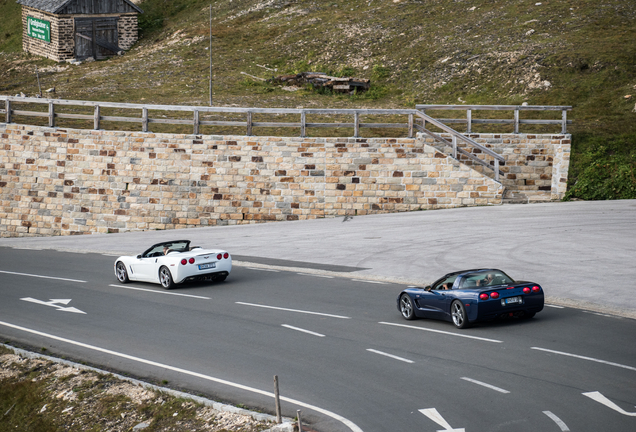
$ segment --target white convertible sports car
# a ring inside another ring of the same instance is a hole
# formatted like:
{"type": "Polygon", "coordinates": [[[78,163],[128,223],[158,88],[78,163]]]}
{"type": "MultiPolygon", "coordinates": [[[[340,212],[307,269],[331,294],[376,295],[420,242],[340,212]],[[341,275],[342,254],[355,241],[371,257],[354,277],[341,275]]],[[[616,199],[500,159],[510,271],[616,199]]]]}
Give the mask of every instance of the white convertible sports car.
{"type": "Polygon", "coordinates": [[[114,266],[116,276],[120,283],[126,283],[130,281],[140,281],[160,284],[167,289],[171,289],[177,284],[189,281],[201,280],[224,281],[231,271],[232,265],[232,257],[227,251],[215,249],[204,249],[199,246],[190,247],[190,240],[178,240],[159,243],[154,245],[141,254],[134,256],[123,256],[116,259],[114,266]]]}

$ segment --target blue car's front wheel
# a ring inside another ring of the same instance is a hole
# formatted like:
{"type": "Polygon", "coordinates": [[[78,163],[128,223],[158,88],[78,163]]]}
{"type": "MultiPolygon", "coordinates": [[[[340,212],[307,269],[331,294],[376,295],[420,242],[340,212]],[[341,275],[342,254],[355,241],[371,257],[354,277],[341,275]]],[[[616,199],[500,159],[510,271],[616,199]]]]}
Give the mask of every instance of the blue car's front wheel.
{"type": "Polygon", "coordinates": [[[469,323],[464,305],[459,301],[456,300],[452,303],[451,308],[451,314],[453,322],[457,328],[461,329],[469,327],[469,323]]]}
{"type": "Polygon", "coordinates": [[[412,320],[415,319],[414,309],[414,305],[412,300],[408,294],[402,294],[399,301],[400,307],[400,311],[403,317],[408,320],[412,320]]]}

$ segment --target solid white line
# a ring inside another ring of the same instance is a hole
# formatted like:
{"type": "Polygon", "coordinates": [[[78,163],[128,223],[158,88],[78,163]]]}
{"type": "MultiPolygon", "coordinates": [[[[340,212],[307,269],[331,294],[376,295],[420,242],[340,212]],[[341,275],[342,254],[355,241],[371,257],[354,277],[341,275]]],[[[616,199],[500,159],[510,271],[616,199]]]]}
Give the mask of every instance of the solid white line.
{"type": "Polygon", "coordinates": [[[143,288],[129,286],[125,286],[113,284],[111,284],[108,286],[119,288],[133,290],[150,292],[158,294],[162,294],[179,296],[196,298],[203,299],[210,299],[212,298],[202,296],[198,296],[194,295],[179,293],[155,290],[143,288]]]}
{"type": "Polygon", "coordinates": [[[510,392],[506,390],[486,383],[466,377],[462,377],[461,379],[466,381],[471,382],[496,391],[506,394],[510,393],[510,392]]]}
{"type": "Polygon", "coordinates": [[[456,333],[437,330],[421,327],[407,325],[394,323],[384,322],[379,322],[379,324],[389,325],[420,330],[437,333],[467,338],[489,342],[498,343],[503,343],[503,341],[473,336],[456,333]]]}
{"type": "MultiPolygon", "coordinates": [[[[45,337],[107,354],[152,366],[162,368],[214,382],[247,391],[273,398],[276,396],[272,393],[229,381],[180,368],[137,357],[125,354],[99,347],[79,342],[27,328],[0,321],[0,325],[3,325],[18,330],[45,337]]],[[[335,413],[288,397],[280,396],[281,400],[319,412],[341,422],[345,425],[353,432],[364,432],[356,424],[345,418],[335,413]]]]}
{"type": "Polygon", "coordinates": [[[567,426],[561,419],[551,412],[549,411],[543,411],[543,413],[555,422],[563,432],[566,432],[571,430],[567,427],[567,426]]]}
{"type": "Polygon", "coordinates": [[[80,280],[71,279],[55,277],[39,275],[14,272],[6,271],[1,271],[0,269],[0,273],[10,274],[24,276],[34,277],[41,278],[58,280],[67,281],[73,282],[86,283],[86,281],[80,280]]]}
{"type": "Polygon", "coordinates": [[[353,279],[351,279],[351,280],[351,281],[358,282],[370,283],[377,284],[388,284],[385,282],[369,280],[353,279]]]}
{"type": "Polygon", "coordinates": [[[309,311],[292,309],[263,305],[249,303],[241,302],[236,302],[236,304],[251,306],[256,307],[265,308],[284,311],[294,312],[307,314],[324,316],[342,319],[351,319],[350,317],[335,315],[323,313],[313,312],[309,311]]]}
{"type": "Polygon", "coordinates": [[[636,367],[633,367],[620,364],[603,360],[574,354],[546,349],[538,347],[531,347],[531,349],[542,351],[550,353],[562,355],[581,359],[609,365],[624,368],[630,370],[636,371],[636,367]]]}
{"type": "Polygon", "coordinates": [[[298,331],[313,335],[320,337],[325,337],[325,335],[307,330],[296,327],[290,326],[291,325],[282,324],[282,328],[283,327],[298,331]]]}
{"type": "Polygon", "coordinates": [[[408,363],[415,363],[411,360],[407,359],[393,355],[379,351],[372,349],[367,349],[368,352],[370,352],[378,354],[395,359],[401,361],[408,363]]]}

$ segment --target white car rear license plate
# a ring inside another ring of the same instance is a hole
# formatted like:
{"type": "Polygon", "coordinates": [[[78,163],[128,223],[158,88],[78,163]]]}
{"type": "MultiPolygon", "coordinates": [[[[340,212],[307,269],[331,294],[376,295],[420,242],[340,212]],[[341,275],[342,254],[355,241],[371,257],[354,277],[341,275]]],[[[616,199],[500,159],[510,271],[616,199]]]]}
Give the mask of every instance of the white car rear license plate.
{"type": "Polygon", "coordinates": [[[209,269],[212,268],[216,268],[216,263],[209,263],[205,264],[201,264],[198,266],[199,270],[209,269]]]}
{"type": "Polygon", "coordinates": [[[522,298],[518,296],[516,297],[512,297],[504,299],[506,305],[511,304],[517,304],[522,303],[522,298]]]}

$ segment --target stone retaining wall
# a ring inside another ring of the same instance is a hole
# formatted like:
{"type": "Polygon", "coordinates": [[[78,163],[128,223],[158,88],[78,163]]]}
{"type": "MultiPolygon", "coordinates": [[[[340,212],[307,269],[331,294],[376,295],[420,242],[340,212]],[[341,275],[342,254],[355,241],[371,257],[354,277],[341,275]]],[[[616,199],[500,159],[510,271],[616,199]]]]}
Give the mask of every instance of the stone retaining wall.
{"type": "Polygon", "coordinates": [[[1,237],[87,234],[292,220],[467,206],[501,204],[503,190],[502,185],[429,146],[422,139],[304,138],[186,135],[61,129],[0,123],[0,233],[1,237]]]}

